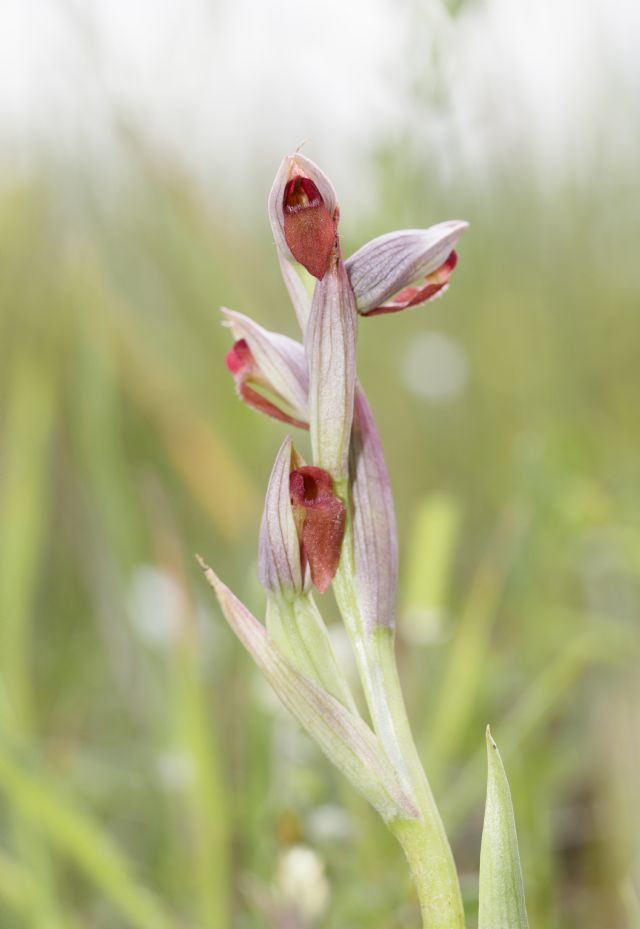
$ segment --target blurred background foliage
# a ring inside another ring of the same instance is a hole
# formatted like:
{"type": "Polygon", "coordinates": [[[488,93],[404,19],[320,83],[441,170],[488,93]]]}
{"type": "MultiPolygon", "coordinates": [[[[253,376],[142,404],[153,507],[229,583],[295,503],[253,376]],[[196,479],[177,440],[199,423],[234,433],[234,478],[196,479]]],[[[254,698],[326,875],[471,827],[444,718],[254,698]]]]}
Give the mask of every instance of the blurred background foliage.
{"type": "MultiPolygon", "coordinates": [[[[382,826],[282,712],[225,626],[193,562],[198,550],[260,615],[262,597],[254,572],[264,485],[284,429],[240,406],[222,361],[230,341],[216,310],[222,302],[292,336],[296,325],[279,276],[265,211],[266,189],[236,202],[225,195],[224,175],[207,185],[119,116],[114,121],[119,171],[77,152],[62,159],[40,149],[29,171],[3,166],[0,185],[0,923],[3,928],[282,929],[358,926],[381,929],[417,924],[417,907],[400,853],[382,826]]],[[[511,780],[532,926],[548,929],[639,929],[640,645],[639,349],[638,177],[629,154],[614,166],[595,145],[575,169],[545,174],[523,140],[485,173],[434,171],[428,135],[400,119],[393,133],[381,130],[366,149],[367,193],[352,205],[349,187],[340,189],[346,254],[380,232],[461,216],[471,221],[446,298],[406,314],[360,321],[359,364],[385,443],[399,517],[402,569],[398,622],[401,671],[419,744],[455,848],[471,927],[475,924],[479,845],[484,787],[484,726],[490,720],[511,780]]],[[[411,109],[425,121],[447,105],[424,91],[414,8],[411,109]]],[[[255,152],[262,178],[276,171],[255,152]]],[[[336,625],[336,647],[350,660],[336,625]]],[[[322,605],[335,620],[330,594],[322,605]]]]}

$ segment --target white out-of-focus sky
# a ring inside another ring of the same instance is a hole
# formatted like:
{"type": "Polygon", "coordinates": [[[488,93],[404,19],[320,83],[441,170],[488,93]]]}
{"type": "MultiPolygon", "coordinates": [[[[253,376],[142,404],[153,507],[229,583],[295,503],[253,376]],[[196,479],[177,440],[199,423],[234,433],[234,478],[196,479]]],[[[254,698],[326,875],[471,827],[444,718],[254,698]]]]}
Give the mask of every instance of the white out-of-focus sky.
{"type": "Polygon", "coordinates": [[[392,140],[409,131],[445,164],[464,165],[474,171],[489,169],[516,145],[523,145],[548,166],[577,159],[588,148],[623,153],[637,149],[640,126],[640,1],[628,0],[470,0],[454,18],[435,0],[134,0],[3,0],[0,9],[0,162],[26,163],[45,146],[100,157],[113,139],[115,117],[133,123],[151,142],[176,155],[203,179],[221,172],[232,188],[249,175],[263,183],[283,153],[310,138],[312,157],[330,163],[336,184],[350,176],[374,141],[392,140]],[[265,165],[265,178],[255,178],[254,166],[265,165]]]}

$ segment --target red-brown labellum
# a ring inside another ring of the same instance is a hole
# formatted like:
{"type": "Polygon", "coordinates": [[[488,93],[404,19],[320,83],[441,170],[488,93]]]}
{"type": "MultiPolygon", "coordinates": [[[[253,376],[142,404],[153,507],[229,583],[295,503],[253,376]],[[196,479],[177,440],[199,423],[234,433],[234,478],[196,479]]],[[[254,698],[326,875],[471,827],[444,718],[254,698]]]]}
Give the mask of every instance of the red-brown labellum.
{"type": "Polygon", "coordinates": [[[253,384],[271,390],[271,386],[263,376],[245,339],[236,341],[225,357],[225,363],[234,379],[238,396],[250,407],[277,420],[299,428],[308,429],[308,424],[292,416],[249,385],[253,384]]]}
{"type": "Polygon", "coordinates": [[[322,593],[327,590],[338,568],[346,520],[345,504],[333,493],[333,480],[327,471],[313,466],[303,466],[290,473],[290,490],[295,522],[299,537],[303,569],[308,562],[313,585],[322,593]]]}
{"type": "Polygon", "coordinates": [[[310,178],[297,175],[288,182],[285,188],[283,200],[284,226],[285,240],[295,259],[307,269],[316,279],[321,279],[327,271],[336,237],[336,222],[330,214],[316,185],[310,178]]]}

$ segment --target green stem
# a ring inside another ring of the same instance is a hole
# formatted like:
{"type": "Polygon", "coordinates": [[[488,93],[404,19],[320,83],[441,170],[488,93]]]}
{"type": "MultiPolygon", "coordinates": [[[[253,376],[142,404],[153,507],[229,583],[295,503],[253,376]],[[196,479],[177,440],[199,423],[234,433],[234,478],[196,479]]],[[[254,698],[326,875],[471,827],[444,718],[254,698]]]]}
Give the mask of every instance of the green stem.
{"type": "Polygon", "coordinates": [[[427,825],[421,820],[396,820],[390,824],[390,830],[396,836],[406,856],[419,900],[423,929],[464,929],[464,915],[457,876],[448,844],[444,854],[427,825]]]}
{"type": "Polygon", "coordinates": [[[389,825],[403,847],[416,886],[420,902],[424,929],[464,929],[464,915],[455,863],[442,821],[413,740],[397,671],[393,630],[386,626],[378,626],[372,632],[365,629],[354,588],[354,569],[351,527],[348,523],[340,566],[334,582],[336,598],[354,648],[358,668],[374,729],[403,784],[411,793],[420,811],[420,818],[411,820],[396,820],[389,825]]]}
{"type": "Polygon", "coordinates": [[[398,676],[392,630],[381,626],[376,632],[378,661],[383,671],[384,697],[398,737],[401,750],[408,769],[414,796],[421,814],[419,820],[397,821],[391,824],[391,830],[400,842],[407,858],[419,898],[424,929],[464,929],[464,915],[457,873],[451,849],[440,814],[413,740],[398,676]]]}

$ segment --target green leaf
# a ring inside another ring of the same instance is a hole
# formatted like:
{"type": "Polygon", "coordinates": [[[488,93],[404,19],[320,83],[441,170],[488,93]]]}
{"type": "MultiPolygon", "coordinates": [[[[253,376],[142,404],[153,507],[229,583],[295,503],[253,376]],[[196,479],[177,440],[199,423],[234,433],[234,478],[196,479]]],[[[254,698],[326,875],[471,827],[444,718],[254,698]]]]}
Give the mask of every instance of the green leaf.
{"type": "Polygon", "coordinates": [[[305,592],[291,601],[267,593],[266,626],[270,639],[299,673],[313,681],[342,703],[354,716],[359,714],[345,677],[335,657],[327,628],[311,594],[305,592]]]}
{"type": "Polygon", "coordinates": [[[497,747],[487,726],[488,779],[487,794],[480,860],[480,880],[478,929],[528,929],[523,883],[511,796],[505,770],[497,747]]]}
{"type": "Polygon", "coordinates": [[[250,654],[282,702],[317,743],[323,752],[380,813],[386,822],[401,819],[414,820],[420,816],[413,799],[402,785],[378,738],[360,716],[355,715],[321,686],[297,671],[271,639],[265,628],[201,558],[197,556],[206,578],[214,590],[223,613],[231,628],[250,654]]]}

